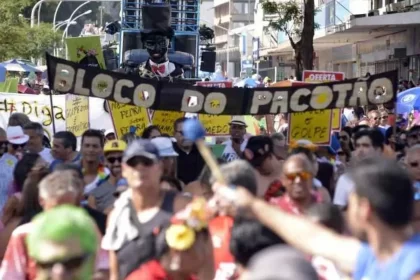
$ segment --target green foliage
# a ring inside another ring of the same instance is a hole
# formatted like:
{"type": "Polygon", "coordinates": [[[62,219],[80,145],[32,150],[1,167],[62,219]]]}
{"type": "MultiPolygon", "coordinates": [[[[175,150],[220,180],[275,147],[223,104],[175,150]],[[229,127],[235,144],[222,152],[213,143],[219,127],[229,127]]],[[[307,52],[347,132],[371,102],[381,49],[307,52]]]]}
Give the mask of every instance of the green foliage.
{"type": "MultiPolygon", "coordinates": [[[[284,32],[293,42],[293,38],[300,37],[301,35],[302,29],[304,22],[304,12],[302,6],[302,4],[294,0],[290,0],[278,2],[276,1],[262,0],[261,4],[265,15],[275,16],[271,20],[270,18],[267,28],[269,30],[274,30],[284,32]]],[[[315,29],[319,28],[319,25],[315,23],[314,28],[315,29]]]]}
{"type": "Polygon", "coordinates": [[[29,59],[32,57],[37,58],[43,57],[45,52],[52,49],[53,46],[61,40],[61,33],[55,33],[52,29],[52,25],[43,23],[33,28],[30,28],[29,19],[24,18],[23,14],[26,9],[36,1],[28,0],[1,0],[2,4],[0,6],[0,14],[2,15],[0,18],[0,61],[16,58],[29,59]]]}

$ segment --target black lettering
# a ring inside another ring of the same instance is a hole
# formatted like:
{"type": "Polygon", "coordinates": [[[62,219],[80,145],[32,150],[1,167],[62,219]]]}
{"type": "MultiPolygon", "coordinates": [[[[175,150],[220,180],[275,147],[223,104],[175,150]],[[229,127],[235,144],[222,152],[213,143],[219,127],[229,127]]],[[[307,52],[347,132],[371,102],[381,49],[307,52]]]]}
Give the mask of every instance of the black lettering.
{"type": "Polygon", "coordinates": [[[32,107],[30,103],[25,101],[23,101],[22,104],[22,113],[27,114],[25,115],[30,115],[32,112],[32,107]]]}

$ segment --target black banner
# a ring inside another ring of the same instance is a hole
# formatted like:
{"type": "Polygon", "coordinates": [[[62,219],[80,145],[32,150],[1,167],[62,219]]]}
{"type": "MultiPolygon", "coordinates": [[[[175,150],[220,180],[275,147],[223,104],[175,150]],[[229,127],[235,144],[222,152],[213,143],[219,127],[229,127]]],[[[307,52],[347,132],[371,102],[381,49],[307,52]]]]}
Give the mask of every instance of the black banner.
{"type": "Polygon", "coordinates": [[[131,75],[103,70],[82,65],[54,57],[47,54],[47,61],[49,81],[51,89],[61,93],[69,93],[100,98],[126,104],[134,105],[156,110],[178,111],[219,115],[261,115],[309,111],[314,110],[350,107],[365,105],[375,105],[395,101],[398,75],[397,71],[392,71],[375,75],[365,78],[351,79],[344,81],[321,84],[312,84],[296,87],[266,88],[213,88],[193,86],[181,81],[168,82],[151,79],[145,79],[131,75]]]}

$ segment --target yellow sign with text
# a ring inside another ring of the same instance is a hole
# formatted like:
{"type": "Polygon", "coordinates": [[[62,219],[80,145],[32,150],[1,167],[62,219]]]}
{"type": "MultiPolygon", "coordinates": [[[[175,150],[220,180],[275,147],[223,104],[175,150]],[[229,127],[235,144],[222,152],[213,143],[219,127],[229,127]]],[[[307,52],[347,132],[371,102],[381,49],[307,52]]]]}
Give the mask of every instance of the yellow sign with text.
{"type": "Polygon", "coordinates": [[[229,133],[229,123],[231,120],[231,116],[222,116],[203,114],[199,114],[198,118],[203,125],[205,129],[206,133],[207,136],[224,135],[228,135],[229,133]]]}
{"type": "Polygon", "coordinates": [[[89,129],[89,97],[67,94],[65,103],[66,121],[66,130],[71,132],[77,137],[81,136],[85,131],[89,129]]]}
{"type": "MultiPolygon", "coordinates": [[[[323,71],[311,70],[305,70],[307,71],[303,71],[303,78],[304,82],[311,83],[325,83],[337,81],[343,81],[345,78],[345,74],[342,72],[323,71]]],[[[332,124],[331,129],[334,130],[341,130],[341,113],[342,115],[341,109],[332,109],[332,124]]]]}
{"type": "Polygon", "coordinates": [[[302,140],[302,139],[309,140],[314,144],[319,145],[329,145],[331,138],[332,114],[332,110],[318,110],[316,111],[312,111],[299,113],[295,113],[291,114],[289,121],[289,125],[288,142],[302,140]]]}
{"type": "Polygon", "coordinates": [[[136,127],[136,135],[140,135],[143,131],[149,124],[149,119],[147,109],[141,107],[113,102],[108,100],[109,109],[113,122],[116,134],[118,139],[121,139],[123,135],[129,132],[131,127],[136,127]]]}
{"type": "Polygon", "coordinates": [[[152,114],[152,124],[158,127],[159,127],[160,130],[162,134],[167,134],[171,136],[175,135],[174,134],[174,122],[178,119],[184,117],[185,113],[184,112],[168,111],[154,111],[152,114]]]}
{"type": "Polygon", "coordinates": [[[332,130],[340,130],[341,128],[341,118],[342,112],[340,108],[336,109],[332,109],[332,130]]]}

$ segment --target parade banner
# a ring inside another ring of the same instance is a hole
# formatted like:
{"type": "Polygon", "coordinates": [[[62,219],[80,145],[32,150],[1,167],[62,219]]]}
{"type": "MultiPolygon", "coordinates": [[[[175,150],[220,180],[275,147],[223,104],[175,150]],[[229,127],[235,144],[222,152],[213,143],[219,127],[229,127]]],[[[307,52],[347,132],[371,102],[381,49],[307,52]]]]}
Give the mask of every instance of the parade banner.
{"type": "MultiPolygon", "coordinates": [[[[10,115],[15,112],[25,113],[32,121],[42,123],[45,133],[51,140],[53,135],[53,128],[52,123],[54,119],[56,128],[56,132],[66,130],[66,95],[52,95],[53,105],[51,109],[50,96],[46,95],[19,94],[9,93],[0,93],[0,126],[5,128],[7,126],[10,115]]],[[[110,115],[103,109],[103,99],[93,98],[89,98],[89,117],[90,127],[94,129],[105,130],[113,128],[110,115]]]]}
{"type": "MultiPolygon", "coordinates": [[[[322,71],[314,70],[304,70],[303,73],[302,78],[303,76],[303,81],[309,83],[323,83],[330,82],[341,81],[345,80],[345,73],[341,72],[322,71]]],[[[342,109],[333,109],[332,112],[332,130],[337,130],[337,131],[341,130],[341,121],[342,109]]]]}
{"type": "Polygon", "coordinates": [[[137,106],[155,110],[177,111],[191,113],[218,115],[262,115],[299,112],[370,105],[376,105],[390,102],[395,100],[398,75],[396,70],[366,77],[324,84],[310,84],[298,87],[266,88],[215,88],[192,86],[185,82],[179,81],[170,82],[152,79],[146,79],[133,75],[108,71],[82,65],[47,55],[47,62],[50,88],[58,92],[66,93],[70,92],[77,95],[96,97],[124,104],[137,106]]]}

